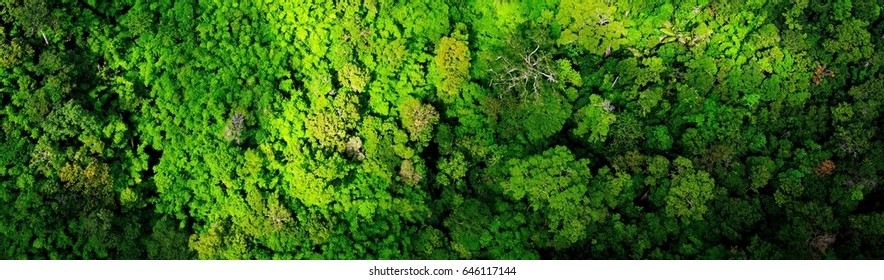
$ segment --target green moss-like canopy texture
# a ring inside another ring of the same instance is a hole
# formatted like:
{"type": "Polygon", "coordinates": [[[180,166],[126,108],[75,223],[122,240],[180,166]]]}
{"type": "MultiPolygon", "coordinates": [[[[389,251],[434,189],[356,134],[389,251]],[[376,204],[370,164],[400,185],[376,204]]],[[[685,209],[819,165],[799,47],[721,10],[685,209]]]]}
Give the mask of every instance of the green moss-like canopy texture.
{"type": "Polygon", "coordinates": [[[192,1],[0,0],[0,259],[879,259],[884,258],[884,128],[881,111],[884,100],[884,0],[683,0],[536,0],[192,1]]]}

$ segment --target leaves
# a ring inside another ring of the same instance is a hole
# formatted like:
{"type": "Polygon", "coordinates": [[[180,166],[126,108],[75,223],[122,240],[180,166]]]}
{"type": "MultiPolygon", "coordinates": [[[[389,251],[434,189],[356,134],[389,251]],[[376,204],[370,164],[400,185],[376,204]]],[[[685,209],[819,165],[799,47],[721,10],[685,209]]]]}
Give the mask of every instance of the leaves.
{"type": "Polygon", "coordinates": [[[421,104],[417,99],[410,99],[402,103],[401,112],[403,126],[409,133],[411,140],[420,143],[425,143],[429,141],[433,132],[433,127],[439,119],[438,114],[433,106],[426,104],[421,104]]]}
{"type": "Polygon", "coordinates": [[[436,49],[436,53],[434,61],[436,69],[440,72],[440,77],[436,84],[440,98],[444,101],[448,103],[452,102],[459,92],[461,87],[469,80],[470,56],[468,46],[458,38],[466,38],[455,31],[454,38],[450,37],[442,37],[436,49]]]}
{"type": "Polygon", "coordinates": [[[671,177],[672,184],[667,197],[665,210],[668,215],[674,216],[686,221],[702,219],[708,210],[707,202],[714,198],[713,189],[714,181],[709,174],[703,171],[695,170],[691,161],[685,158],[679,157],[674,160],[675,172],[671,177]]]}
{"type": "Polygon", "coordinates": [[[563,30],[557,42],[560,45],[576,44],[582,49],[594,55],[602,55],[607,52],[619,50],[626,42],[626,25],[617,19],[617,6],[610,6],[598,0],[565,0],[560,3],[559,12],[556,16],[555,21],[563,30]]]}
{"type": "MultiPolygon", "coordinates": [[[[508,162],[510,177],[500,186],[505,194],[516,200],[526,199],[532,210],[544,213],[549,221],[549,232],[555,232],[552,242],[558,247],[567,246],[581,239],[587,226],[578,219],[587,217],[590,212],[586,197],[586,186],[591,178],[587,168],[588,160],[575,158],[567,148],[558,146],[539,155],[530,157],[522,161],[512,160],[508,162]]],[[[593,217],[590,222],[601,218],[593,217]]]]}
{"type": "Polygon", "coordinates": [[[576,135],[582,137],[590,143],[604,142],[610,130],[610,126],[616,121],[617,117],[612,113],[614,107],[610,105],[610,101],[604,100],[598,95],[591,95],[589,99],[590,103],[579,110],[575,115],[577,119],[577,127],[572,131],[576,135]]]}
{"type": "Polygon", "coordinates": [[[789,258],[882,259],[880,185],[884,159],[881,134],[882,73],[880,1],[676,1],[525,0],[521,1],[306,1],[77,1],[0,0],[0,150],[0,258],[9,259],[698,259],[789,258]]]}

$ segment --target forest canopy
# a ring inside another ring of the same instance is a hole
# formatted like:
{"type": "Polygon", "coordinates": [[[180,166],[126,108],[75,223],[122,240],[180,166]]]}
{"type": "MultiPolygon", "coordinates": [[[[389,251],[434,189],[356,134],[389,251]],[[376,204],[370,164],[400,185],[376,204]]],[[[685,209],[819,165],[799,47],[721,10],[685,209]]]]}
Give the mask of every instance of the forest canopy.
{"type": "Polygon", "coordinates": [[[680,0],[418,0],[148,1],[0,0],[0,259],[884,259],[884,136],[881,110],[884,99],[884,0],[680,0]]]}

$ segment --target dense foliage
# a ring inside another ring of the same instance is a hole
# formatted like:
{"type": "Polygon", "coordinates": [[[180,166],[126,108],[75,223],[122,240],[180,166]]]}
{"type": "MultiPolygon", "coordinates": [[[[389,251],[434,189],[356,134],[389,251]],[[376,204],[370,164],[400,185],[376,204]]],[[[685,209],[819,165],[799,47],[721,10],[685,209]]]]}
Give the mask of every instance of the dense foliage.
{"type": "Polygon", "coordinates": [[[881,106],[884,101],[884,0],[680,0],[436,0],[148,1],[0,0],[0,259],[462,259],[884,259],[884,143],[881,106]]]}

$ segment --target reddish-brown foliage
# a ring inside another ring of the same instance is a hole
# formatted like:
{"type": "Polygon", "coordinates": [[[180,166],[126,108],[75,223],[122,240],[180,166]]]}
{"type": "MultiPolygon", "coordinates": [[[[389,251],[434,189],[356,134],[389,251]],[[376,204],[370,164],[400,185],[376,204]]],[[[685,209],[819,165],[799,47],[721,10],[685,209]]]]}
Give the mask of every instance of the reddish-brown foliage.
{"type": "Polygon", "coordinates": [[[822,65],[818,65],[817,69],[814,73],[813,79],[813,83],[816,85],[820,84],[822,78],[826,76],[833,77],[834,77],[834,71],[826,69],[826,67],[822,65]]]}
{"type": "Polygon", "coordinates": [[[814,173],[818,176],[824,176],[831,175],[835,169],[835,165],[833,161],[829,160],[825,160],[813,169],[814,173]]]}

